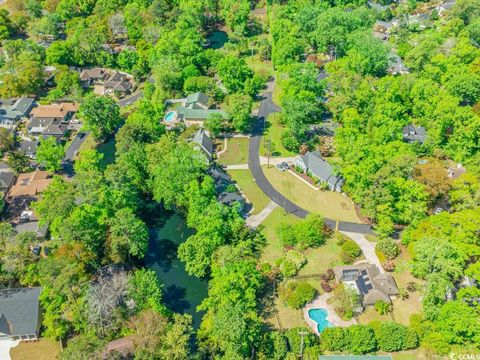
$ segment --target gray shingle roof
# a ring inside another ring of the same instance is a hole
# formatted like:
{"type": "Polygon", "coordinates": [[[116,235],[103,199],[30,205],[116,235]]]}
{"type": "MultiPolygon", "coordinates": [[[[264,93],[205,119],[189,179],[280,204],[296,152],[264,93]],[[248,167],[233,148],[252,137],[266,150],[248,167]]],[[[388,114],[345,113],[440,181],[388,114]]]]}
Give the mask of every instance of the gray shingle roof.
{"type": "Polygon", "coordinates": [[[409,142],[419,142],[423,144],[425,142],[427,135],[426,129],[424,127],[411,124],[410,124],[406,126],[405,126],[402,131],[404,140],[408,141],[409,142]]]}
{"type": "Polygon", "coordinates": [[[6,191],[12,184],[15,177],[14,173],[9,171],[0,171],[0,191],[6,191]]]}
{"type": "Polygon", "coordinates": [[[192,139],[192,141],[198,144],[209,160],[213,159],[212,158],[213,152],[213,141],[209,138],[204,129],[199,129],[192,139]]]}
{"type": "Polygon", "coordinates": [[[39,317],[40,313],[39,304],[39,296],[41,292],[41,287],[34,287],[32,288],[12,288],[0,290],[0,332],[6,334],[13,336],[24,335],[31,335],[36,334],[39,326],[39,317]]]}
{"type": "Polygon", "coordinates": [[[19,144],[19,149],[27,155],[34,155],[36,154],[36,150],[39,143],[39,141],[21,141],[19,144]]]}
{"type": "Polygon", "coordinates": [[[310,171],[313,175],[322,180],[333,186],[343,186],[343,179],[335,174],[333,168],[327,161],[323,159],[318,151],[309,152],[302,157],[302,161],[303,161],[308,171],[310,171]]]}

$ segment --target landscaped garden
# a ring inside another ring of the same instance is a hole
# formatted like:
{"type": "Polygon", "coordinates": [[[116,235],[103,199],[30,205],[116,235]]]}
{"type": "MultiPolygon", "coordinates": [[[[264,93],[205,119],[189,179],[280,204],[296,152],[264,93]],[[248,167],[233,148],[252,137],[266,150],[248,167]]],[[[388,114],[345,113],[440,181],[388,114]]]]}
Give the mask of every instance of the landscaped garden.
{"type": "Polygon", "coordinates": [[[240,170],[228,170],[228,172],[232,178],[237,184],[245,195],[249,201],[253,206],[252,214],[257,214],[264,209],[266,205],[271,201],[265,194],[258,186],[254,180],[252,175],[249,169],[242,169],[240,170]]]}
{"type": "Polygon", "coordinates": [[[263,166],[263,170],[267,178],[276,190],[278,191],[291,201],[308,211],[318,214],[330,219],[355,222],[361,222],[355,211],[354,203],[347,197],[335,192],[329,191],[321,191],[315,190],[289,172],[281,172],[274,167],[263,166]]]}
{"type": "Polygon", "coordinates": [[[239,138],[236,137],[227,139],[227,147],[226,151],[219,155],[218,162],[225,165],[229,165],[248,164],[248,156],[249,138],[245,137],[239,138]]]}

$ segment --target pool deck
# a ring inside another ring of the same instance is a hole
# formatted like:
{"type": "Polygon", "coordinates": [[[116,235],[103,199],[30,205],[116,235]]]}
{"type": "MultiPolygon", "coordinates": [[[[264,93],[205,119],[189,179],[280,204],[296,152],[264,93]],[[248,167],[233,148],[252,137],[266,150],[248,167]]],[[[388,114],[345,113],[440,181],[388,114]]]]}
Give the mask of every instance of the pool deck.
{"type": "Polygon", "coordinates": [[[333,326],[346,327],[353,325],[357,323],[354,318],[348,321],[343,320],[338,316],[333,308],[328,303],[328,299],[333,295],[329,293],[324,294],[316,297],[313,301],[306,305],[303,309],[303,315],[305,320],[309,327],[313,330],[315,334],[319,335],[317,327],[317,323],[309,317],[308,312],[310,309],[321,308],[326,309],[328,314],[326,319],[330,322],[333,326]]]}

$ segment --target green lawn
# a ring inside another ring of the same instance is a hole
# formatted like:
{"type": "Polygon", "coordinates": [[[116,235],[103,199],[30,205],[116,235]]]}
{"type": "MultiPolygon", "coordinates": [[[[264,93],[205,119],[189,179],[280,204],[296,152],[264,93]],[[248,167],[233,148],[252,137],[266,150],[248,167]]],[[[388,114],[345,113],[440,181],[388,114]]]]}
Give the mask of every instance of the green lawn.
{"type": "Polygon", "coordinates": [[[280,113],[274,113],[269,116],[267,120],[268,125],[265,133],[262,138],[262,143],[260,147],[260,155],[267,156],[269,150],[265,148],[264,144],[268,144],[268,140],[271,140],[272,144],[271,153],[272,151],[272,156],[281,157],[286,157],[295,156],[296,154],[290,151],[283,147],[281,139],[281,135],[284,127],[280,123],[280,113]]]}
{"type": "Polygon", "coordinates": [[[273,75],[273,69],[271,61],[263,61],[261,60],[259,55],[252,55],[254,56],[249,56],[245,58],[247,65],[257,74],[264,77],[269,77],[273,75]]]}
{"type": "Polygon", "coordinates": [[[248,152],[249,138],[229,138],[227,141],[227,148],[226,152],[220,155],[218,159],[219,163],[226,165],[247,164],[248,162],[248,152]]]}
{"type": "Polygon", "coordinates": [[[59,354],[61,349],[58,341],[50,340],[52,339],[43,338],[38,341],[34,342],[21,342],[15,347],[10,350],[10,353],[12,360],[29,360],[33,359],[38,360],[49,360],[56,359],[59,354]]]}
{"type": "Polygon", "coordinates": [[[104,156],[102,161],[102,165],[104,168],[108,165],[114,162],[115,158],[115,144],[114,140],[109,141],[105,143],[100,144],[95,140],[91,134],[89,134],[80,147],[76,158],[81,157],[81,154],[83,151],[96,149],[100,154],[101,152],[104,156]]]}
{"type": "Polygon", "coordinates": [[[263,170],[266,176],[276,190],[283,194],[287,198],[301,207],[313,213],[316,213],[328,218],[345,221],[361,222],[356,214],[353,202],[347,197],[335,192],[314,190],[309,186],[289,172],[281,172],[274,167],[263,166],[263,170]]]}
{"type": "Polygon", "coordinates": [[[270,201],[270,200],[257,185],[249,169],[243,170],[228,170],[228,172],[252,204],[254,208],[251,214],[258,214],[270,201]]]}

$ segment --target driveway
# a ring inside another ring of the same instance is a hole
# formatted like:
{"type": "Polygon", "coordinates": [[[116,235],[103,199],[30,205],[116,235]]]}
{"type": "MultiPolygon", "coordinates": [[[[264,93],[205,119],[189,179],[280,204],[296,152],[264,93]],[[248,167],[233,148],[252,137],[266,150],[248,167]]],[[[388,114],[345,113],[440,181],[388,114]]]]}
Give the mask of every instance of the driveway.
{"type": "Polygon", "coordinates": [[[382,273],[385,272],[375,252],[375,244],[366,239],[364,235],[354,232],[340,231],[345,235],[353,240],[361,249],[367,261],[376,265],[382,273]]]}
{"type": "Polygon", "coordinates": [[[141,98],[142,96],[143,98],[143,91],[139,91],[139,92],[123,99],[119,100],[117,103],[120,107],[124,107],[129,105],[135,102],[141,98]]]}
{"type": "MultiPolygon", "coordinates": [[[[253,127],[252,133],[249,144],[249,156],[248,165],[255,180],[260,189],[274,202],[283,208],[289,214],[293,214],[300,218],[304,218],[308,215],[308,211],[302,208],[289,200],[277,191],[268,180],[265,176],[261,167],[262,163],[259,154],[261,139],[265,126],[265,122],[269,114],[281,111],[281,108],[273,102],[272,97],[274,86],[274,78],[267,82],[267,87],[263,94],[263,99],[261,100],[256,122],[253,127]]],[[[373,233],[370,225],[348,222],[341,221],[337,223],[335,220],[324,218],[326,224],[332,228],[342,231],[364,233],[373,233]]]]}
{"type": "Polygon", "coordinates": [[[6,340],[0,340],[0,359],[5,360],[11,360],[10,353],[10,349],[18,345],[20,341],[13,341],[9,339],[4,339],[6,340]]]}
{"type": "Polygon", "coordinates": [[[70,145],[65,154],[64,161],[73,161],[74,158],[78,152],[79,149],[81,145],[85,140],[89,133],[87,132],[78,132],[73,140],[70,145]]]}

